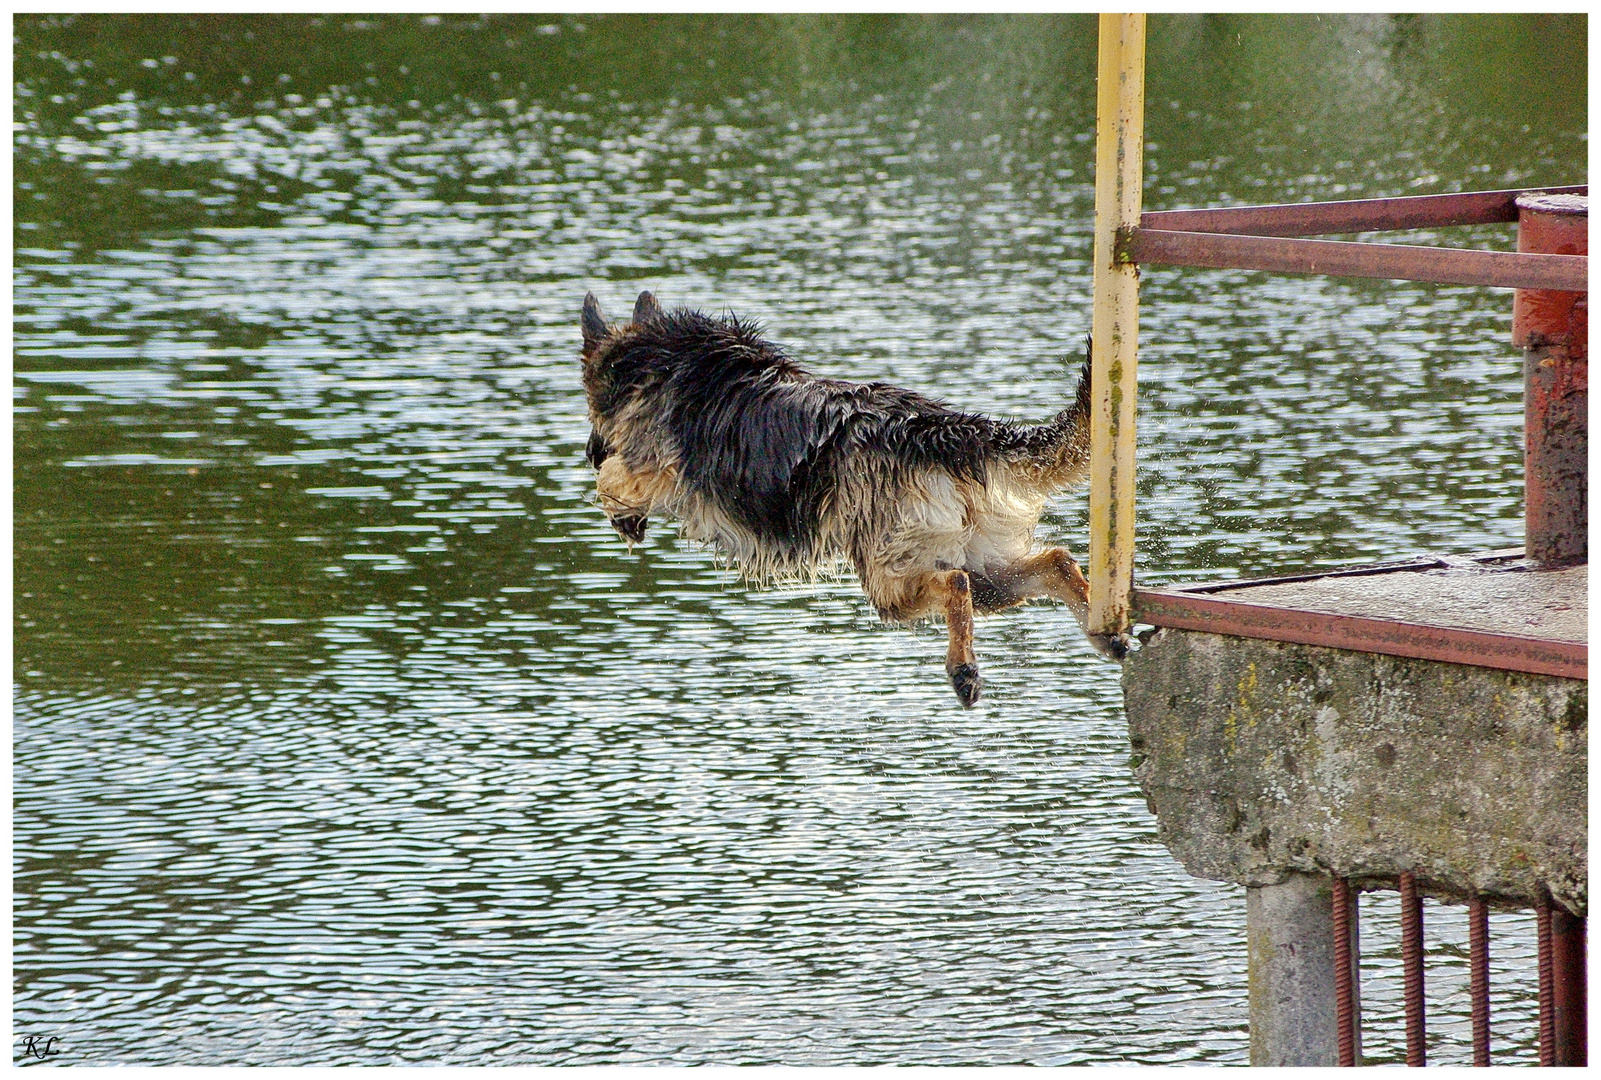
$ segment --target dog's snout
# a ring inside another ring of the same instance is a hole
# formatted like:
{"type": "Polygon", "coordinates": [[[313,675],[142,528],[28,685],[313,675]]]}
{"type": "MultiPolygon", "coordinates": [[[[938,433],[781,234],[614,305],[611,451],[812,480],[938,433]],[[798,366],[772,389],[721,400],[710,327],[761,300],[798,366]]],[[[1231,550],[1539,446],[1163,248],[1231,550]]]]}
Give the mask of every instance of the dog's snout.
{"type": "Polygon", "coordinates": [[[647,517],[638,515],[621,515],[610,518],[610,522],[614,528],[624,540],[631,544],[643,542],[646,534],[647,517]]]}

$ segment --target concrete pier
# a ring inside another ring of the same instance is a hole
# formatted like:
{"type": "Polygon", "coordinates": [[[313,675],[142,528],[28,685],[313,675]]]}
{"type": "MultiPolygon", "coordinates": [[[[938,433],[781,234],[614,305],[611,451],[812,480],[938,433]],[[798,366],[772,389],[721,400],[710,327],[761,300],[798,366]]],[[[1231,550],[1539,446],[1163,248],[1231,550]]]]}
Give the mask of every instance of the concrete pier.
{"type": "Polygon", "coordinates": [[[1159,823],[1160,837],[1191,874],[1253,887],[1275,885],[1300,872],[1393,882],[1401,872],[1414,872],[1426,894],[1481,897],[1526,906],[1549,901],[1581,918],[1587,915],[1587,681],[1166,628],[1148,635],[1126,662],[1123,683],[1138,780],[1159,823]]]}
{"type": "Polygon", "coordinates": [[[1250,1026],[1250,1064],[1262,1066],[1333,1066],[1338,1065],[1333,938],[1329,931],[1332,914],[1330,878],[1321,875],[1291,874],[1278,884],[1247,888],[1247,925],[1250,1026]]]}
{"type": "MultiPolygon", "coordinates": [[[[1421,894],[1519,906],[1549,905],[1581,927],[1587,914],[1587,680],[1546,674],[1166,627],[1142,634],[1141,645],[1125,662],[1123,683],[1135,771],[1167,847],[1191,874],[1247,887],[1251,1062],[1266,1065],[1336,1065],[1338,1058],[1332,876],[1356,886],[1392,887],[1402,873],[1413,874],[1421,894]]],[[[1547,612],[1559,624],[1584,617],[1583,570],[1568,569],[1572,604],[1547,612]]],[[[1383,588],[1369,589],[1387,605],[1383,588]]]]}

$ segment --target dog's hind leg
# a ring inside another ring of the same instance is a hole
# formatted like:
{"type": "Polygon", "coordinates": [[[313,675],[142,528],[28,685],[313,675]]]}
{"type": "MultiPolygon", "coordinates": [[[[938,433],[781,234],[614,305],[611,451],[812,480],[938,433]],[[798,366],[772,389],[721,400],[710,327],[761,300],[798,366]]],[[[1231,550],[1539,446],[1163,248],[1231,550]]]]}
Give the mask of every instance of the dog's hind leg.
{"type": "Polygon", "coordinates": [[[1082,625],[1088,618],[1088,583],[1076,562],[1066,548],[1055,547],[1018,559],[996,576],[1016,601],[1045,595],[1065,602],[1082,625]]]}
{"type": "MultiPolygon", "coordinates": [[[[1077,563],[1065,548],[1053,547],[1034,555],[1022,558],[1010,565],[1002,575],[1009,589],[1018,600],[1036,596],[1048,596],[1065,602],[1080,625],[1087,630],[1089,608],[1088,583],[1077,563]]],[[[1127,652],[1128,642],[1124,635],[1086,634],[1097,651],[1113,659],[1122,660],[1127,652]]]]}
{"type": "Polygon", "coordinates": [[[956,694],[965,707],[971,707],[980,698],[981,680],[973,647],[973,622],[974,612],[970,579],[965,571],[958,569],[934,575],[937,589],[943,600],[949,636],[946,669],[956,694]]]}

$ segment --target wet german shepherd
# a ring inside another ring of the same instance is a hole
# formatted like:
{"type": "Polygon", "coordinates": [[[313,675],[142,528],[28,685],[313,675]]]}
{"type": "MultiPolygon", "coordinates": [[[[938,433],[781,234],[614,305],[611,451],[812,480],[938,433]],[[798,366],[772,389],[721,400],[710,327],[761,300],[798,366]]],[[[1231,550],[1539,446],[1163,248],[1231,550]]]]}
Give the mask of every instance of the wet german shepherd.
{"type": "MultiPolygon", "coordinates": [[[[1089,460],[1089,362],[1087,356],[1073,403],[1044,425],[1023,426],[960,412],[910,391],[881,383],[861,384],[811,376],[749,322],[686,310],[664,311],[649,291],[639,294],[630,323],[615,324],[604,316],[593,294],[585,296],[581,316],[583,378],[592,426],[586,457],[598,473],[598,500],[618,534],[631,544],[642,540],[651,515],[676,517],[687,537],[712,544],[734,559],[748,578],[807,576],[842,558],[853,564],[866,594],[885,621],[906,622],[943,614],[950,632],[946,668],[958,698],[968,707],[979,699],[981,681],[973,648],[973,615],[1006,609],[1038,596],[1059,599],[1085,624],[1089,586],[1066,548],[1035,549],[1034,531],[1048,496],[1083,480],[1089,460]]],[[[1099,639],[1096,648],[1117,658],[1126,650],[1122,639],[1099,639]]]]}

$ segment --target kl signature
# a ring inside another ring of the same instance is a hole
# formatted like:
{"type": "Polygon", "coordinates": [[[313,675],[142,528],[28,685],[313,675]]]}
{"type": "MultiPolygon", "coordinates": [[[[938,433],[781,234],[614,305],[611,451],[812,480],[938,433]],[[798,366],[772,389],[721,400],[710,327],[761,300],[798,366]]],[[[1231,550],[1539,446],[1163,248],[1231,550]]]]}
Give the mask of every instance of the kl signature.
{"type": "Polygon", "coordinates": [[[44,1039],[37,1036],[28,1036],[23,1039],[23,1052],[25,1056],[40,1059],[60,1054],[59,1050],[54,1048],[54,1044],[58,1041],[58,1037],[51,1037],[44,1039]]]}

